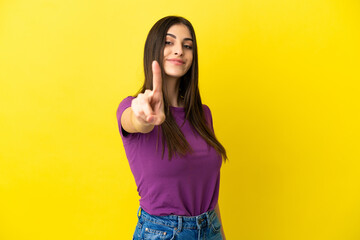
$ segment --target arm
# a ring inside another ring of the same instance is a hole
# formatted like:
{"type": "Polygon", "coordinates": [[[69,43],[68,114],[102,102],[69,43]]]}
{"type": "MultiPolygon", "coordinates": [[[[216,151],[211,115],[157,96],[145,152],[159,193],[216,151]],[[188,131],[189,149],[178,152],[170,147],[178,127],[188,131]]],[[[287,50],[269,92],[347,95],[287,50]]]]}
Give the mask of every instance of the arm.
{"type": "Polygon", "coordinates": [[[138,132],[143,133],[147,133],[151,131],[154,127],[154,125],[149,124],[143,121],[138,120],[134,114],[134,113],[131,107],[128,107],[123,113],[121,117],[121,124],[125,131],[129,133],[134,133],[138,132]]]}
{"type": "Polygon", "coordinates": [[[158,63],[155,60],[152,65],[153,77],[153,90],[146,89],[144,93],[137,94],[139,95],[131,101],[131,106],[123,111],[121,118],[121,125],[126,132],[131,133],[137,133],[135,132],[146,133],[152,131],[155,125],[161,125],[165,121],[165,117],[163,104],[162,83],[160,67],[158,63]]]}
{"type": "Polygon", "coordinates": [[[221,218],[219,207],[218,202],[215,207],[215,211],[217,215],[221,225],[221,233],[223,240],[227,240],[226,239],[224,232],[222,223],[221,218]]]}

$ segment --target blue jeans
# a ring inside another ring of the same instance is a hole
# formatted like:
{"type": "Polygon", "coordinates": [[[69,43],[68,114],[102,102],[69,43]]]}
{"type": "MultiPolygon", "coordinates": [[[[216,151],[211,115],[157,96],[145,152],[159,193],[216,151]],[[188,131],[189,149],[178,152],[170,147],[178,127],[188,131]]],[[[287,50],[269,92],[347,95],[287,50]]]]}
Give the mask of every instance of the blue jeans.
{"type": "Polygon", "coordinates": [[[186,216],[169,215],[167,216],[157,216],[151,215],[139,207],[138,214],[138,222],[134,233],[133,240],[192,240],[190,239],[199,240],[222,240],[221,229],[221,225],[217,216],[214,210],[209,211],[197,216],[190,217],[186,216]]]}

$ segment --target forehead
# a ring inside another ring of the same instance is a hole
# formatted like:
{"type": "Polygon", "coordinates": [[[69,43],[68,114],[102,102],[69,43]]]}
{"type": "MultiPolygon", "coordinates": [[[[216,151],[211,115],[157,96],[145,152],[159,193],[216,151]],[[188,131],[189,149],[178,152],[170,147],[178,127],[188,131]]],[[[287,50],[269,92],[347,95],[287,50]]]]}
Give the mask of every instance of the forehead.
{"type": "Polygon", "coordinates": [[[174,24],[176,25],[172,25],[168,30],[167,33],[174,34],[172,35],[178,36],[182,38],[191,38],[191,34],[188,28],[188,27],[183,24],[174,24]]]}

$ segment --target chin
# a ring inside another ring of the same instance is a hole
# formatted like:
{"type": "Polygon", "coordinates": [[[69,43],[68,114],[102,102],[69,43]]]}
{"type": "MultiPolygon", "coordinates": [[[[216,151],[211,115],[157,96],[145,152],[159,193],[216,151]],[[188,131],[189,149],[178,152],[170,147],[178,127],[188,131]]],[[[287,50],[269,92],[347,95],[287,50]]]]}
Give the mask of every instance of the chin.
{"type": "Polygon", "coordinates": [[[170,77],[174,77],[179,78],[185,75],[185,73],[183,72],[175,72],[169,71],[171,72],[165,72],[167,76],[168,75],[170,77]]]}

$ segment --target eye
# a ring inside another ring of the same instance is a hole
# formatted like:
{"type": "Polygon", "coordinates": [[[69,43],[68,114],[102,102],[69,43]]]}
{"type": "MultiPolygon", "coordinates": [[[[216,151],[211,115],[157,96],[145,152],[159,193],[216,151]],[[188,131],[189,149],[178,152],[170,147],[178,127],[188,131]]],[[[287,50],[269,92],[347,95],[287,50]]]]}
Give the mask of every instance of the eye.
{"type": "Polygon", "coordinates": [[[165,41],[166,46],[167,45],[171,44],[171,42],[169,41],[165,41]]]}
{"type": "Polygon", "coordinates": [[[183,45],[186,47],[184,48],[192,49],[192,46],[188,45],[183,45]]]}

